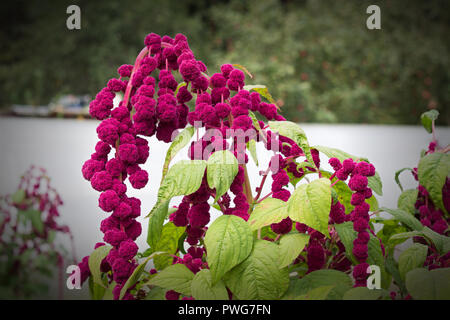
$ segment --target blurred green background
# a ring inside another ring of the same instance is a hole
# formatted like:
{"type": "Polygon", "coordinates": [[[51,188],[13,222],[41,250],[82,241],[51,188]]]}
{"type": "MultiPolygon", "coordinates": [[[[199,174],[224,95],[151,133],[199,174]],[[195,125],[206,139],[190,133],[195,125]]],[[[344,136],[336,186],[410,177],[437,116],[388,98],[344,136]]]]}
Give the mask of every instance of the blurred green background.
{"type": "Polygon", "coordinates": [[[151,32],[173,36],[179,32],[185,33],[196,56],[208,65],[210,74],[216,72],[222,63],[238,63],[247,67],[256,77],[246,84],[266,84],[289,120],[304,122],[418,124],[420,114],[428,109],[438,109],[441,114],[438,125],[450,125],[450,82],[449,43],[450,1],[393,0],[389,1],[248,0],[209,1],[203,0],[65,1],[1,1],[0,58],[0,107],[8,107],[12,104],[46,104],[61,94],[95,94],[115,72],[119,65],[132,62],[142,46],[145,35],[151,32]],[[66,7],[75,3],[81,7],[81,30],[67,30],[66,25],[66,7]],[[381,30],[367,30],[366,25],[366,9],[371,3],[381,7],[381,30]]]}

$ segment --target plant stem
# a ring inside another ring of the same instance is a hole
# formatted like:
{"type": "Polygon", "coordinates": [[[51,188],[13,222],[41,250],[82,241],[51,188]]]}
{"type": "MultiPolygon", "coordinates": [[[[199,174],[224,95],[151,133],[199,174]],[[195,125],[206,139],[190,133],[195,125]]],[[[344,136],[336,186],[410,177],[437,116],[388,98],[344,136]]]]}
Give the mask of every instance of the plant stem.
{"type": "Polygon", "coordinates": [[[274,193],[272,192],[271,192],[259,200],[258,201],[257,203],[260,203],[261,202],[272,195],[274,193]]]}

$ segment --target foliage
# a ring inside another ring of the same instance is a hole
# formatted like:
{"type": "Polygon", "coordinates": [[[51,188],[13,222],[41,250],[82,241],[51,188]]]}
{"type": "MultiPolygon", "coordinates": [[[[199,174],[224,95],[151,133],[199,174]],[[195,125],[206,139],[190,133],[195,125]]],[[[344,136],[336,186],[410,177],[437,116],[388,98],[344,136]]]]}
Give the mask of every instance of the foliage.
{"type": "MultiPolygon", "coordinates": [[[[17,299],[44,298],[49,292],[49,280],[53,280],[58,271],[61,282],[65,259],[68,254],[66,249],[55,238],[65,234],[72,238],[68,226],[59,224],[58,211],[62,201],[58,193],[50,184],[50,179],[44,169],[32,166],[21,178],[17,191],[13,194],[0,197],[0,299],[17,299]]],[[[62,290],[57,297],[62,298],[62,290]]]]}
{"type": "Polygon", "coordinates": [[[111,76],[117,65],[124,62],[132,63],[139,42],[149,30],[162,34],[174,34],[179,30],[186,30],[193,48],[214,73],[222,62],[239,63],[247,67],[255,76],[252,85],[263,84],[269,88],[285,117],[296,122],[332,122],[417,124],[421,109],[437,109],[441,112],[440,123],[447,126],[450,122],[449,105],[449,43],[442,40],[448,36],[449,4],[445,1],[348,1],[344,3],[327,1],[233,0],[212,1],[138,0],[124,10],[121,1],[74,1],[24,1],[2,2],[2,15],[1,42],[6,44],[0,55],[0,105],[4,107],[13,103],[46,104],[57,95],[69,93],[94,95],[99,87],[111,76]],[[79,4],[82,14],[82,27],[78,32],[65,29],[66,9],[69,4],[79,4]],[[365,23],[367,18],[366,9],[372,3],[381,7],[382,30],[367,30],[365,23]]]}

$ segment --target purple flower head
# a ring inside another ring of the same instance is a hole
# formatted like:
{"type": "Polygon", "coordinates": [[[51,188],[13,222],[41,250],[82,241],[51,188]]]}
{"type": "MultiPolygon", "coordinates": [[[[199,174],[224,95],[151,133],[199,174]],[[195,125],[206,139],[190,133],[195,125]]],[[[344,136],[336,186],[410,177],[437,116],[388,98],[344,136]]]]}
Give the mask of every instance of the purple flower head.
{"type": "Polygon", "coordinates": [[[102,192],[99,198],[99,207],[106,212],[110,212],[114,210],[119,204],[120,203],[120,199],[116,192],[112,190],[109,190],[102,192]]]}
{"type": "Polygon", "coordinates": [[[367,189],[368,182],[367,177],[363,176],[359,174],[355,174],[357,175],[353,175],[350,179],[348,185],[352,191],[365,191],[366,187],[367,189]]]}
{"type": "Polygon", "coordinates": [[[96,160],[90,159],[83,164],[82,170],[82,174],[85,179],[89,181],[90,181],[93,175],[97,172],[102,171],[105,167],[105,162],[96,160]]]}
{"type": "Polygon", "coordinates": [[[117,71],[120,76],[123,77],[129,77],[131,74],[133,67],[133,65],[125,64],[119,67],[117,71]]]}
{"type": "Polygon", "coordinates": [[[121,241],[118,252],[120,257],[126,260],[130,260],[134,258],[138,251],[138,247],[134,242],[130,240],[127,240],[122,242],[121,241]]]}
{"type": "Polygon", "coordinates": [[[96,190],[102,192],[100,191],[105,191],[111,188],[112,186],[112,176],[106,171],[104,170],[102,171],[97,172],[92,176],[91,181],[91,186],[96,190]]]}
{"type": "Polygon", "coordinates": [[[216,73],[212,75],[210,79],[210,83],[212,88],[218,88],[225,87],[226,83],[226,78],[220,73],[216,73]]]}
{"type": "Polygon", "coordinates": [[[193,81],[198,77],[200,76],[200,70],[195,60],[184,60],[180,65],[179,71],[184,80],[184,81],[189,82],[193,81]]]}
{"type": "Polygon", "coordinates": [[[292,229],[292,220],[288,217],[282,220],[278,223],[271,224],[271,227],[272,231],[278,234],[284,234],[289,233],[292,229]]]}
{"type": "Polygon", "coordinates": [[[105,234],[103,240],[104,238],[104,241],[110,244],[115,247],[116,247],[123,241],[127,239],[127,235],[125,232],[118,230],[108,230],[105,234]]]}
{"type": "Polygon", "coordinates": [[[139,170],[129,176],[129,180],[134,189],[142,189],[147,184],[148,180],[148,175],[147,171],[143,170],[139,170]]]}
{"type": "Polygon", "coordinates": [[[131,164],[135,163],[138,157],[138,151],[136,145],[132,144],[121,144],[118,149],[119,156],[121,160],[131,164]]]}

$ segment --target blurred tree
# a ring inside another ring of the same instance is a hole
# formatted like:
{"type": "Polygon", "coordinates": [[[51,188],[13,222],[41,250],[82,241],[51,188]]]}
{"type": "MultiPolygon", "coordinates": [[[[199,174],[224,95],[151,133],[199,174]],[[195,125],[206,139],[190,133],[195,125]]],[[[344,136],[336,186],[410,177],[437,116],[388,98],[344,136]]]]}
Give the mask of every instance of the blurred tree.
{"type": "Polygon", "coordinates": [[[204,0],[138,0],[128,3],[109,0],[86,1],[22,1],[2,1],[0,40],[0,106],[8,106],[13,103],[46,104],[57,95],[66,93],[95,94],[122,63],[132,63],[148,32],[172,35],[181,32],[188,36],[192,49],[210,68],[209,73],[216,72],[221,63],[230,62],[243,64],[256,76],[251,84],[266,84],[288,118],[295,121],[415,124],[421,112],[436,107],[441,113],[439,124],[450,125],[450,108],[446,108],[450,101],[449,42],[444,40],[448,37],[450,16],[449,4],[447,0],[427,1],[375,1],[249,0],[208,1],[204,0]],[[381,7],[381,30],[367,30],[366,25],[366,7],[375,3],[381,7]],[[66,9],[72,3],[81,7],[81,30],[67,30],[65,23],[67,18],[66,9]]]}

